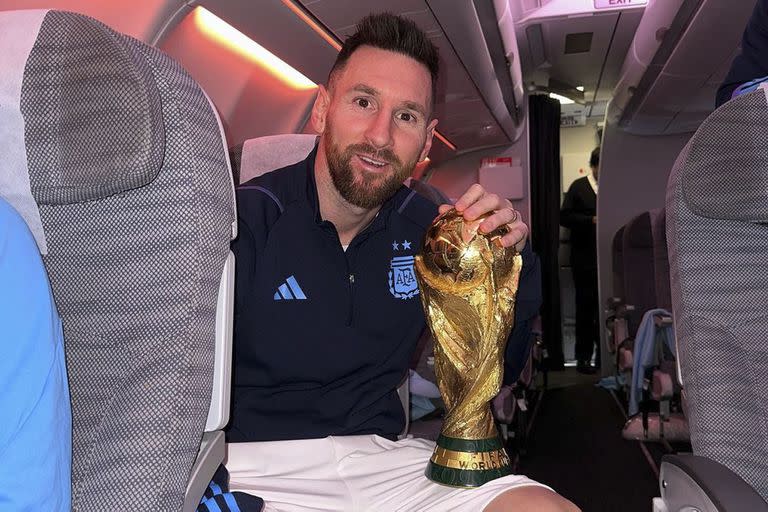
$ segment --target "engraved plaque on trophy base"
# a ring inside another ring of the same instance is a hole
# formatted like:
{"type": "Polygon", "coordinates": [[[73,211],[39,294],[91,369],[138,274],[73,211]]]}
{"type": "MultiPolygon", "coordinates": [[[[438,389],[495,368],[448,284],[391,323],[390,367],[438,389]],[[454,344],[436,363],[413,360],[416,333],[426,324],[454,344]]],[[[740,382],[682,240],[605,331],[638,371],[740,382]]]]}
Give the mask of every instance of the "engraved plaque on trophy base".
{"type": "Polygon", "coordinates": [[[425,474],[431,480],[444,485],[465,488],[479,487],[485,483],[500,477],[512,474],[511,462],[499,437],[475,440],[450,438],[441,434],[437,441],[437,445],[428,465],[425,474]]]}

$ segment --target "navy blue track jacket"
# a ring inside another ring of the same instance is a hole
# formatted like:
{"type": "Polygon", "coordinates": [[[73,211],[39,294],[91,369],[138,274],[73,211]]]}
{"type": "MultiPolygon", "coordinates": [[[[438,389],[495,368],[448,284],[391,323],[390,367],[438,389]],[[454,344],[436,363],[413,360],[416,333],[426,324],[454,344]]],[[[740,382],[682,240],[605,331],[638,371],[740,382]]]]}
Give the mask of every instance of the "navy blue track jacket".
{"type": "MultiPolygon", "coordinates": [[[[383,205],[377,217],[343,250],[333,224],[320,218],[314,171],[316,148],[304,161],[250,180],[238,188],[239,236],[233,247],[236,258],[236,296],[233,407],[227,434],[230,442],[319,438],[331,435],[377,434],[394,440],[404,425],[404,412],[396,391],[407,371],[409,362],[425,323],[413,266],[413,257],[419,251],[425,231],[437,214],[437,206],[404,186],[383,205]]],[[[540,301],[539,289],[526,290],[526,270],[534,256],[526,246],[517,315],[534,315],[540,301]]]]}

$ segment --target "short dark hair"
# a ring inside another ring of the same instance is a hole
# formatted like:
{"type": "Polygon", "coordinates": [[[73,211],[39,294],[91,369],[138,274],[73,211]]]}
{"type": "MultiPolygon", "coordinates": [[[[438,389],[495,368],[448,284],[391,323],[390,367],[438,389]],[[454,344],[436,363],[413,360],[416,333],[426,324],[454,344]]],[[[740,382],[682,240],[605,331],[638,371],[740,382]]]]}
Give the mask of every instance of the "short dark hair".
{"type": "Polygon", "coordinates": [[[342,70],[355,50],[362,46],[369,46],[402,54],[407,56],[421,63],[429,70],[431,77],[432,107],[434,106],[439,68],[439,53],[437,48],[429,39],[425,33],[412,20],[386,12],[366,16],[358,23],[356,32],[346,39],[329,74],[328,82],[330,87],[336,73],[342,70]]]}
{"type": "Polygon", "coordinates": [[[598,167],[599,165],[600,153],[600,146],[597,146],[591,153],[589,163],[590,167],[598,167]]]}

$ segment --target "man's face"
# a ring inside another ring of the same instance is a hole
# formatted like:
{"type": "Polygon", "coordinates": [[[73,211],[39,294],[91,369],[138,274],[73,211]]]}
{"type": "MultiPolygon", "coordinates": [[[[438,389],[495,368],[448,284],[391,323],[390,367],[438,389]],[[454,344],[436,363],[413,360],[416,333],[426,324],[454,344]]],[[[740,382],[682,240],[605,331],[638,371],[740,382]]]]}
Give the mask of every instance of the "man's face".
{"type": "Polygon", "coordinates": [[[597,181],[599,174],[599,165],[597,166],[592,166],[591,169],[593,176],[597,181]]]}
{"type": "Polygon", "coordinates": [[[414,59],[394,52],[364,46],[357,49],[348,60],[345,67],[336,73],[329,91],[321,90],[313,110],[313,120],[316,130],[320,132],[329,172],[335,187],[346,201],[356,206],[371,209],[379,206],[395,193],[404,180],[411,174],[416,163],[425,158],[429,151],[436,120],[429,121],[431,98],[431,77],[426,67],[414,59]]]}

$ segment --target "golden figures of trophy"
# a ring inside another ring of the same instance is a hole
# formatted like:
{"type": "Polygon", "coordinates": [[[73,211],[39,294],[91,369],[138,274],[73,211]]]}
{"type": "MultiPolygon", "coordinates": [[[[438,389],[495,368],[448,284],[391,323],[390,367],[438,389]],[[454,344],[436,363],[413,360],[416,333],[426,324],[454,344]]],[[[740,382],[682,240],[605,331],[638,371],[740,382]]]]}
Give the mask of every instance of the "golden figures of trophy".
{"type": "Polygon", "coordinates": [[[416,255],[415,266],[423,306],[435,341],[435,370],[438,384],[447,412],[437,444],[426,470],[426,476],[437,483],[459,487],[477,487],[488,481],[511,473],[510,461],[495,426],[489,403],[498,392],[502,381],[504,348],[514,322],[514,307],[522,261],[521,256],[512,248],[503,248],[496,240],[507,232],[506,225],[486,235],[477,231],[483,218],[468,223],[454,209],[437,218],[426,234],[421,255],[416,255]]]}

